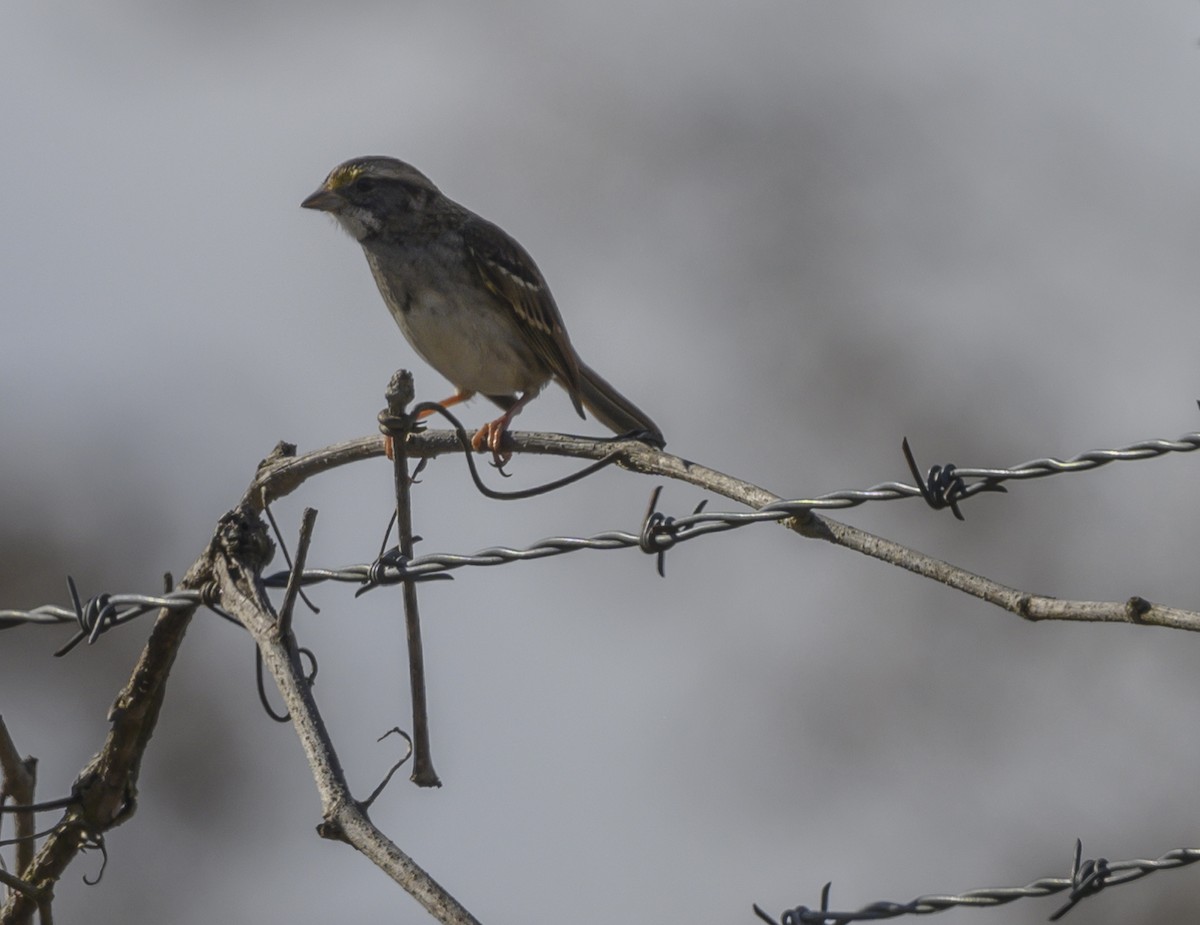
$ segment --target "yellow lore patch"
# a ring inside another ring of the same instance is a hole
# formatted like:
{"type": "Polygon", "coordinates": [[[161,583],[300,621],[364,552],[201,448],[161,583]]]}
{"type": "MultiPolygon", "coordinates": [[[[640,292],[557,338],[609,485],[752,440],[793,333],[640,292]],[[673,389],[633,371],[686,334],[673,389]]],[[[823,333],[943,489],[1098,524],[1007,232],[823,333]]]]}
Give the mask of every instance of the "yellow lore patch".
{"type": "Polygon", "coordinates": [[[326,189],[333,191],[348,185],[360,176],[364,171],[363,166],[358,164],[351,164],[338,167],[329,175],[324,185],[326,189]]]}

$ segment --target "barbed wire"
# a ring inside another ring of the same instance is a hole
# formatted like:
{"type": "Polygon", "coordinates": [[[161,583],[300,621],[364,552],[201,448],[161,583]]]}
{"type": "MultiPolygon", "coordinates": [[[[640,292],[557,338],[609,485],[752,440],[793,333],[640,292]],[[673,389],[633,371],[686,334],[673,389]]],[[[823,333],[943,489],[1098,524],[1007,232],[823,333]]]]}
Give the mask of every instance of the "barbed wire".
{"type": "MultiPolygon", "coordinates": [[[[947,466],[933,466],[918,486],[889,481],[868,488],[836,491],[810,499],[781,500],[749,512],[706,512],[699,506],[691,514],[673,519],[655,510],[661,487],[654,492],[639,532],[607,531],[587,537],[550,536],[526,547],[492,546],[470,554],[434,553],[403,560],[394,547],[370,563],[334,568],[307,568],[300,577],[304,586],[330,581],[359,584],[359,594],[380,586],[453,577],[446,573],[465,567],[490,566],[541,559],[589,549],[600,550],[636,548],[658,557],[660,574],[665,553],[681,542],[754,524],[782,521],[816,511],[844,510],[871,502],[923,498],[933,508],[951,507],[958,514],[957,503],[980,492],[1001,490],[1002,482],[1089,471],[1114,462],[1143,460],[1200,449],[1200,433],[1192,432],[1172,440],[1154,439],[1117,448],[1090,450],[1064,460],[1050,457],[1035,459],[1007,469],[947,466]]],[[[174,591],[163,594],[101,594],[81,603],[69,578],[73,607],[43,605],[30,610],[0,609],[0,630],[27,623],[77,623],[81,631],[56,654],[64,654],[84,639],[93,641],[103,632],[159,608],[182,609],[202,605],[221,613],[212,596],[200,591],[174,591]]],[[[289,573],[284,570],[263,579],[269,587],[285,586],[289,573]]],[[[905,440],[905,454],[913,470],[917,467],[905,440]]]]}
{"type": "MultiPolygon", "coordinates": [[[[305,570],[303,582],[341,581],[361,584],[359,594],[378,586],[437,576],[466,566],[490,566],[551,557],[585,549],[603,550],[639,547],[645,553],[658,556],[659,573],[663,573],[663,555],[676,544],[710,534],[766,522],[777,522],[805,515],[811,511],[848,509],[870,502],[921,497],[934,509],[949,507],[962,520],[958,505],[962,500],[982,492],[1004,491],[1003,481],[1024,480],[1092,470],[1113,462],[1149,459],[1175,452],[1189,452],[1200,449],[1200,433],[1189,433],[1174,440],[1156,439],[1118,448],[1087,451],[1065,460],[1042,457],[1009,469],[961,468],[951,465],[931,467],[928,477],[915,486],[897,482],[882,483],[864,490],[841,490],[814,498],[774,502],[752,512],[704,512],[702,503],[691,514],[674,519],[656,511],[660,488],[654,491],[639,534],[612,530],[585,538],[552,536],[524,548],[501,546],[489,547],[470,554],[432,553],[402,561],[394,548],[374,562],[335,569],[305,570]]],[[[277,586],[287,581],[286,571],[268,577],[268,585],[277,586]]],[[[915,462],[906,439],[903,445],[906,458],[917,477],[915,462]]]]}
{"type": "Polygon", "coordinates": [[[139,594],[98,594],[85,601],[80,600],[73,577],[67,576],[67,582],[72,604],[70,608],[54,605],[43,605],[27,611],[11,610],[0,610],[0,630],[27,623],[40,624],[75,623],[79,628],[77,633],[53,654],[57,656],[65,655],[85,639],[91,644],[106,631],[131,621],[143,615],[160,609],[183,610],[204,606],[221,616],[239,625],[238,621],[219,607],[216,586],[210,586],[197,590],[181,589],[155,595],[139,594]]]}
{"type": "Polygon", "coordinates": [[[1050,921],[1057,921],[1083,900],[1095,895],[1104,889],[1132,882],[1155,872],[1180,868],[1200,861],[1200,848],[1178,848],[1154,859],[1111,861],[1102,858],[1083,860],[1081,842],[1076,840],[1071,876],[1041,878],[1021,887],[978,889],[958,894],[931,894],[918,897],[906,903],[879,901],[853,911],[834,911],[829,908],[830,883],[823,888],[820,908],[801,906],[787,910],[776,920],[756,904],[752,908],[758,917],[771,925],[839,925],[859,921],[874,921],[910,915],[930,914],[958,907],[987,908],[1006,904],[1022,899],[1044,897],[1068,891],[1067,902],[1050,916],[1050,921]]]}
{"type": "MultiPolygon", "coordinates": [[[[550,557],[583,550],[638,548],[657,557],[661,575],[665,553],[680,542],[757,523],[784,521],[818,511],[847,510],[870,502],[921,497],[933,509],[948,508],[961,520],[961,502],[980,493],[1004,491],[1003,483],[1092,470],[1118,461],[1137,461],[1200,449],[1200,433],[1188,433],[1174,440],[1154,439],[1112,449],[1090,450],[1064,460],[1050,457],[1035,459],[1007,469],[933,466],[923,478],[906,439],[902,447],[916,486],[890,481],[864,489],[835,491],[815,498],[778,501],[751,512],[705,512],[701,503],[690,515],[674,518],[656,510],[661,487],[654,490],[639,532],[608,531],[587,537],[550,537],[524,548],[494,546],[469,554],[436,553],[404,559],[396,548],[384,552],[375,562],[336,569],[306,568],[299,575],[304,586],[326,581],[358,583],[358,594],[383,585],[453,578],[450,572],[468,566],[491,566],[550,557]]],[[[1131,882],[1156,871],[1186,866],[1200,860],[1200,848],[1180,848],[1154,859],[1113,862],[1082,859],[1078,841],[1070,878],[1042,878],[1023,887],[973,890],[955,895],[925,895],[906,903],[880,901],[851,912],[829,911],[827,884],[818,909],[801,906],[785,911],[777,921],[755,904],[754,913],[772,925],[829,925],[937,912],[958,906],[985,907],[1005,904],[1019,899],[1068,892],[1068,902],[1051,917],[1056,920],[1082,900],[1105,888],[1131,882]]],[[[154,594],[99,594],[83,602],[71,577],[67,579],[72,606],[43,605],[30,610],[0,609],[0,630],[27,623],[44,624],[75,623],[79,629],[55,655],[64,655],[82,641],[94,642],[103,632],[161,608],[183,610],[203,606],[236,623],[220,606],[216,586],[154,594]]],[[[269,587],[285,587],[291,572],[283,571],[263,579],[269,587]]]]}

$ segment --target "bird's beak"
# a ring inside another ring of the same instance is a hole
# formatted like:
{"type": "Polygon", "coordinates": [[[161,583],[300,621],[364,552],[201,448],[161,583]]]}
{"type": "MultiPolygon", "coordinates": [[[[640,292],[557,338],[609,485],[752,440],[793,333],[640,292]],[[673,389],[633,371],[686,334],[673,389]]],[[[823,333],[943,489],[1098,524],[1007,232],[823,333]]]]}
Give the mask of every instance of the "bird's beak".
{"type": "Polygon", "coordinates": [[[307,197],[301,204],[302,208],[331,212],[336,211],[343,202],[342,197],[335,192],[323,187],[307,197]]]}

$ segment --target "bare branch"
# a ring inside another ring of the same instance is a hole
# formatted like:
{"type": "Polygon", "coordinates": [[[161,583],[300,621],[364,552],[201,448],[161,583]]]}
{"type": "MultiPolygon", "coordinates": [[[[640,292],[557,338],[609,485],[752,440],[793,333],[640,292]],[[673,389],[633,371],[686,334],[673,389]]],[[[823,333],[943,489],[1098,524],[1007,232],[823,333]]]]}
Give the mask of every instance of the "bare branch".
{"type": "MultiPolygon", "coordinates": [[[[169,673],[197,604],[185,609],[162,609],[128,682],[117,698],[109,712],[111,727],[101,751],[81,770],[72,788],[75,799],[21,877],[41,894],[49,894],[58,879],[84,846],[93,842],[105,832],[131,818],[136,808],[137,782],[143,756],[157,722],[165,694],[169,673]]],[[[15,893],[0,911],[0,925],[26,921],[42,904],[28,894],[15,893]]],[[[208,583],[209,561],[207,551],[188,571],[179,587],[196,591],[208,583]]]]}
{"type": "Polygon", "coordinates": [[[456,925],[477,925],[477,920],[427,873],[371,823],[350,791],[337,755],[306,681],[294,637],[282,634],[274,612],[260,579],[260,570],[267,561],[263,551],[270,544],[255,513],[244,508],[226,515],[217,529],[221,550],[214,567],[220,585],[222,605],[240,620],[255,639],[266,666],[276,682],[306,754],[320,793],[324,820],[318,831],[325,837],[341,840],[355,847],[389,875],[439,921],[456,925]]]}
{"type": "MultiPolygon", "coordinates": [[[[0,805],[7,799],[17,806],[32,806],[35,800],[37,759],[31,756],[22,759],[1,716],[0,719],[0,776],[2,780],[0,787],[0,805]]],[[[23,873],[33,859],[34,849],[35,818],[32,809],[15,813],[14,829],[15,849],[15,867],[18,877],[23,873]]],[[[11,888],[18,889],[14,884],[8,883],[11,888]]]]}
{"type": "MultiPolygon", "coordinates": [[[[416,581],[405,581],[402,596],[405,621],[413,727],[413,770],[410,779],[420,787],[441,787],[441,782],[433,766],[428,718],[423,649],[416,581]]],[[[414,549],[412,519],[411,486],[406,438],[416,423],[406,410],[413,397],[413,383],[411,373],[401,369],[392,378],[386,391],[387,417],[399,423],[398,427],[388,429],[388,435],[394,438],[393,480],[396,503],[396,525],[400,555],[405,560],[412,558],[414,549]]]]}
{"type": "Polygon", "coordinates": [[[291,568],[282,604],[279,613],[279,621],[284,633],[290,632],[294,607],[301,590],[300,577],[303,573],[318,511],[306,507],[303,512],[296,556],[291,568]]]}

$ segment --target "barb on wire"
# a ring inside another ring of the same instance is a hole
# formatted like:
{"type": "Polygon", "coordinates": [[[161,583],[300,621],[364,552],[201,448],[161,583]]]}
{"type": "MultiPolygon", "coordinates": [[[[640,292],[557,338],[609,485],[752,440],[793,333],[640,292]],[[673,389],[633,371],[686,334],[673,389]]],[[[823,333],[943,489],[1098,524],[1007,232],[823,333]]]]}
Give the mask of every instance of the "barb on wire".
{"type": "MultiPolygon", "coordinates": [[[[439,580],[454,580],[452,575],[440,573],[421,575],[413,574],[407,565],[416,559],[407,559],[397,545],[384,551],[372,562],[363,566],[353,566],[339,570],[307,570],[300,575],[300,581],[305,584],[328,580],[352,581],[361,585],[355,592],[355,598],[379,587],[398,584],[408,581],[415,582],[439,580]],[[324,572],[320,578],[313,572],[324,572]]],[[[275,574],[263,580],[268,587],[277,587],[275,574]]]]}
{"type": "MultiPolygon", "coordinates": [[[[1028,480],[1070,473],[1088,471],[1115,462],[1151,459],[1172,453],[1183,453],[1200,450],[1200,433],[1193,432],[1171,440],[1156,439],[1135,443],[1121,448],[1090,450],[1064,460],[1048,457],[1031,460],[1008,469],[996,468],[952,467],[950,477],[961,481],[964,487],[955,497],[956,501],[983,491],[995,491],[1001,483],[1013,480],[1028,480]],[[979,483],[967,483],[972,479],[979,479],[979,483]]],[[[886,482],[864,490],[847,490],[829,493],[803,502],[795,501],[786,503],[804,506],[806,510],[836,510],[856,507],[871,501],[925,497],[921,487],[894,482],[886,482]]],[[[940,480],[946,480],[945,467],[938,467],[940,480]]],[[[918,474],[913,476],[918,482],[922,482],[918,474]]]]}
{"type": "Polygon", "coordinates": [[[935,511],[949,507],[958,521],[965,521],[958,502],[981,492],[1007,492],[1006,488],[989,479],[968,486],[953,463],[945,466],[936,465],[930,468],[928,476],[922,477],[907,437],[902,439],[902,451],[911,474],[926,503],[935,511]]]}
{"type": "Polygon", "coordinates": [[[160,596],[100,594],[82,602],[73,578],[68,576],[67,581],[72,607],[70,611],[53,607],[36,608],[38,618],[30,622],[75,622],[80,629],[71,639],[54,653],[56,657],[64,656],[85,640],[90,644],[94,643],[103,632],[161,607],[176,607],[183,609],[193,605],[192,601],[178,601],[171,595],[160,596]]]}
{"type": "MultiPolygon", "coordinates": [[[[657,571],[660,577],[665,577],[665,558],[667,551],[673,547],[679,538],[675,518],[664,515],[656,510],[659,497],[663,489],[661,485],[653,490],[643,521],[642,528],[638,538],[638,545],[642,552],[657,556],[657,571]]],[[[693,511],[693,516],[700,514],[708,503],[706,498],[700,502],[693,511]]]]}
{"type": "Polygon", "coordinates": [[[874,921],[910,915],[924,915],[959,907],[983,908],[1004,905],[1021,899],[1043,897],[1067,892],[1070,900],[1050,917],[1057,921],[1079,902],[1107,888],[1138,880],[1155,872],[1180,868],[1200,861],[1200,848],[1178,848],[1157,858],[1109,862],[1103,859],[1082,861],[1082,845],[1077,839],[1071,877],[1041,878],[1021,887],[977,889],[957,894],[933,894],[920,896],[906,903],[879,901],[853,911],[830,911],[828,903],[830,884],[825,884],[819,909],[802,906],[786,910],[777,920],[755,903],[752,910],[760,919],[772,925],[840,925],[860,921],[874,921]]]}
{"type": "Polygon", "coordinates": [[[1094,895],[1110,883],[1111,869],[1106,858],[1083,861],[1082,856],[1082,842],[1077,838],[1075,848],[1071,879],[1072,885],[1067,902],[1050,917],[1050,921],[1057,921],[1084,899],[1094,895]]]}
{"type": "Polygon", "coordinates": [[[967,495],[982,491],[990,491],[1003,482],[1011,480],[1027,480],[1068,473],[1088,471],[1119,461],[1137,461],[1155,458],[1172,453],[1192,452],[1200,448],[1200,433],[1195,432],[1182,435],[1174,440],[1157,439],[1142,441],[1119,448],[1090,450],[1064,460],[1048,457],[1031,460],[1008,469],[980,468],[954,468],[953,474],[960,479],[980,479],[982,484],[978,487],[974,484],[966,486],[967,495]]]}
{"type": "Polygon", "coordinates": [[[72,599],[72,606],[68,608],[55,605],[43,605],[27,611],[9,609],[0,611],[0,630],[24,624],[54,624],[75,623],[80,629],[68,642],[55,652],[55,656],[63,656],[85,640],[92,642],[104,632],[158,609],[183,610],[203,606],[236,624],[237,620],[219,608],[211,587],[198,590],[181,590],[159,595],[129,594],[101,594],[81,602],[73,581],[68,578],[68,589],[72,599]]]}

